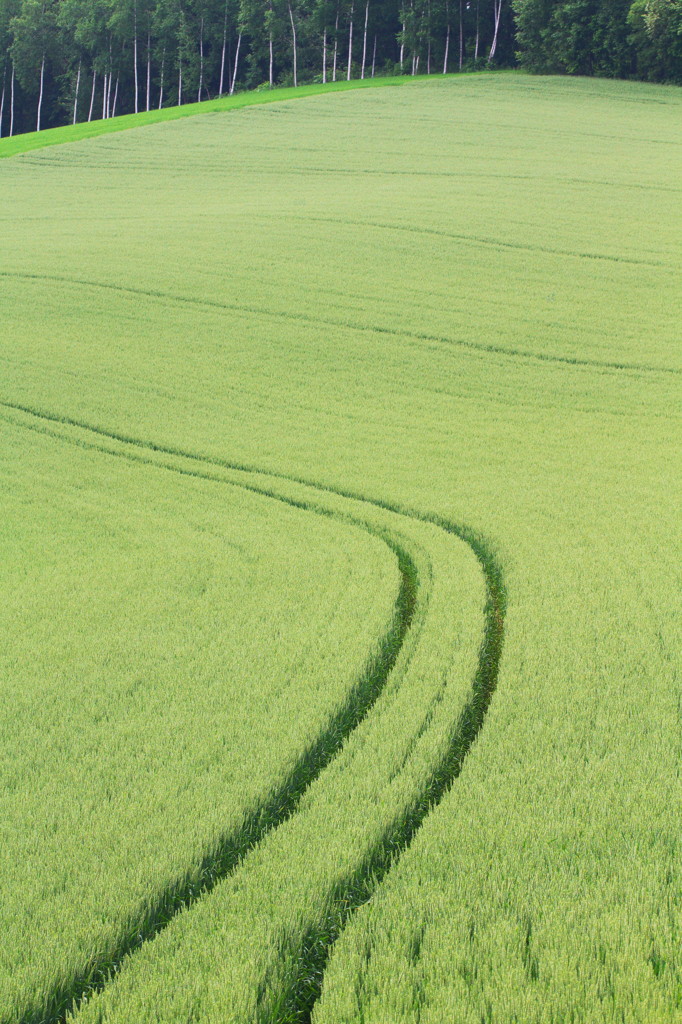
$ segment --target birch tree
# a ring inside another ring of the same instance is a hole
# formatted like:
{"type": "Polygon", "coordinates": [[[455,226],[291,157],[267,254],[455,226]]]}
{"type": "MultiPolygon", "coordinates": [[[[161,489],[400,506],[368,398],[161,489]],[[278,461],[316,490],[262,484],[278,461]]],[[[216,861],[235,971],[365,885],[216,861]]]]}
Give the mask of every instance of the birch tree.
{"type": "Polygon", "coordinates": [[[365,79],[365,73],[367,49],[367,36],[368,30],[369,8],[369,0],[366,0],[364,22],[363,45],[361,71],[361,79],[365,79]]]}
{"type": "Polygon", "coordinates": [[[58,26],[63,36],[69,39],[73,56],[81,67],[81,77],[86,69],[91,76],[88,121],[93,119],[99,74],[103,74],[109,63],[109,32],[107,27],[111,13],[110,5],[100,0],[61,0],[58,11],[58,26]]]}
{"type": "Polygon", "coordinates": [[[334,38],[333,64],[332,81],[336,83],[337,77],[338,44],[339,20],[339,5],[337,1],[336,13],[335,17],[334,38]]]}
{"type": "Polygon", "coordinates": [[[287,0],[287,6],[291,27],[292,46],[293,58],[293,84],[295,88],[298,84],[298,58],[297,35],[296,20],[292,4],[292,0],[287,0]]]}
{"type": "Polygon", "coordinates": [[[198,57],[198,70],[197,99],[209,98],[211,93],[210,84],[214,73],[216,62],[215,58],[222,40],[222,23],[225,12],[222,4],[213,0],[194,0],[193,7],[193,18],[194,32],[197,39],[198,57]]]}
{"type": "MultiPolygon", "coordinates": [[[[496,52],[498,41],[500,21],[502,8],[502,0],[493,0],[493,8],[494,28],[493,37],[488,57],[488,63],[492,63],[496,52]]],[[[478,32],[477,30],[476,49],[476,57],[478,54],[478,32]]]]}
{"type": "Polygon", "coordinates": [[[241,0],[239,11],[237,38],[241,31],[243,39],[248,39],[248,51],[244,62],[247,67],[247,84],[258,85],[267,80],[269,87],[274,88],[278,67],[290,63],[292,50],[290,45],[291,25],[288,10],[282,0],[241,0]]]}
{"type": "Polygon", "coordinates": [[[6,127],[9,123],[9,134],[13,131],[13,85],[14,69],[10,51],[12,42],[11,22],[19,12],[19,6],[16,0],[0,0],[0,138],[8,132],[6,127]]]}
{"type": "Polygon", "coordinates": [[[218,95],[223,95],[224,91],[226,58],[227,50],[229,6],[229,0],[225,0],[223,12],[223,30],[221,51],[220,74],[218,91],[218,95]]]}
{"type": "Polygon", "coordinates": [[[6,92],[7,88],[7,62],[3,68],[2,85],[0,93],[0,138],[2,138],[3,130],[3,124],[6,92]]]}
{"type": "Polygon", "coordinates": [[[316,31],[322,42],[321,63],[321,73],[323,85],[328,81],[329,52],[335,11],[334,5],[328,0],[316,0],[313,15],[313,20],[316,31]]]}
{"type": "Polygon", "coordinates": [[[445,7],[446,32],[444,49],[443,74],[447,74],[448,68],[449,51],[451,30],[450,11],[450,0],[446,0],[445,7]]]}
{"type": "Polygon", "coordinates": [[[10,24],[13,40],[10,51],[17,78],[26,92],[37,97],[35,130],[40,131],[43,126],[42,115],[45,93],[47,65],[57,45],[56,0],[21,0],[19,11],[10,24]]]}

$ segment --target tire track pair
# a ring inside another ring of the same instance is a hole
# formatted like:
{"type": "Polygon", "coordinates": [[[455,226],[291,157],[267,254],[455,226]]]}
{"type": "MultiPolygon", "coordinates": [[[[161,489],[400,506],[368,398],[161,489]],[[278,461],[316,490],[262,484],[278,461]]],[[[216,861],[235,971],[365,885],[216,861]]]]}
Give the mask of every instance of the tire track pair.
{"type": "Polygon", "coordinates": [[[434,766],[418,797],[385,830],[358,870],[352,871],[340,883],[326,915],[303,936],[297,954],[298,969],[279,996],[277,1014],[268,1020],[308,1022],[320,991],[326,963],[334,943],[354,910],[368,899],[412,839],[431,808],[437,804],[459,773],[465,758],[482,725],[497,679],[504,634],[505,591],[500,570],[484,539],[437,516],[417,514],[388,503],[369,501],[357,495],[149,442],[11,402],[0,402],[10,422],[104,453],[243,488],[311,512],[343,519],[382,538],[399,561],[401,583],[394,623],[348,700],[310,750],[306,751],[286,783],[252,817],[238,836],[226,837],[218,853],[202,863],[202,884],[188,891],[179,884],[171,885],[140,927],[136,939],[121,946],[111,958],[84,966],[75,984],[50,992],[49,1005],[35,1006],[23,1017],[22,1024],[35,1024],[39,1021],[63,1022],[85,999],[104,989],[130,955],[164,929],[180,911],[203,898],[273,831],[294,815],[303,796],[374,706],[408,640],[415,644],[422,628],[416,610],[424,617],[428,610],[428,581],[421,578],[414,558],[394,528],[369,522],[379,509],[391,519],[399,516],[408,528],[410,520],[426,522],[465,541],[474,551],[485,578],[487,599],[483,635],[473,687],[452,728],[447,750],[434,766]],[[358,513],[366,507],[371,518],[358,513]]]}

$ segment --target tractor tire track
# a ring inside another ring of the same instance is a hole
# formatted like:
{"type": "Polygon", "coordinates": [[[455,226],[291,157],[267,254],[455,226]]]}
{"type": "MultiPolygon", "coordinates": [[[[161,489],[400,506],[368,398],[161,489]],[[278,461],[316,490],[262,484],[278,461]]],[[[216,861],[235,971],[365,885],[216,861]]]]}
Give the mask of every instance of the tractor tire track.
{"type": "Polygon", "coordinates": [[[673,265],[660,260],[649,260],[592,252],[575,251],[547,246],[507,241],[498,238],[405,224],[368,220],[354,220],[331,217],[290,215],[289,219],[305,223],[315,223],[334,224],[341,227],[367,227],[419,235],[433,236],[464,243],[479,247],[487,247],[499,250],[511,250],[549,255],[567,259],[602,261],[611,263],[646,267],[657,270],[664,269],[675,273],[677,268],[673,265]]]}
{"type": "MultiPolygon", "coordinates": [[[[109,956],[92,959],[70,982],[53,991],[41,1005],[32,1007],[21,1016],[21,1024],[61,1024],[78,1009],[80,1003],[103,989],[132,953],[163,930],[174,916],[207,894],[224,878],[236,869],[248,852],[295,812],[305,792],[336,754],[350,734],[368,714],[384,687],[411,627],[420,583],[414,563],[408,552],[390,537],[351,517],[343,517],[258,487],[250,487],[227,480],[218,474],[163,464],[136,453],[116,452],[95,441],[71,438],[48,427],[3,416],[6,422],[93,450],[138,464],[143,464],[249,491],[301,510],[348,522],[380,538],[397,558],[401,580],[392,623],[380,642],[377,654],[368,662],[364,674],[350,691],[345,702],[332,717],[313,744],[304,753],[291,772],[268,798],[248,816],[238,833],[225,836],[213,852],[205,856],[192,877],[171,883],[150,906],[142,920],[136,920],[128,930],[129,937],[109,956]]],[[[30,414],[45,423],[74,423],[54,417],[37,414],[23,407],[0,401],[0,408],[30,414]]],[[[156,446],[139,444],[155,453],[166,452],[156,446]]],[[[118,437],[91,430],[95,437],[118,437]]]]}
{"type": "Polygon", "coordinates": [[[587,359],[539,352],[418,332],[409,332],[401,328],[325,318],[302,312],[275,311],[266,308],[169,293],[155,289],[140,289],[113,283],[79,279],[63,276],[14,271],[0,271],[0,278],[33,281],[42,281],[116,292],[121,294],[147,298],[170,304],[220,311],[241,313],[272,320],[303,323],[318,327],[332,327],[372,334],[377,334],[406,339],[414,343],[426,342],[432,344],[503,356],[507,358],[614,371],[629,371],[641,373],[681,375],[682,369],[647,364],[587,359]]]}
{"type": "Polygon", "coordinates": [[[51,993],[41,1006],[29,1007],[20,1024],[64,1024],[84,1000],[103,990],[137,949],[162,931],[179,912],[197,902],[237,868],[248,852],[294,814],[305,792],[336,754],[353,730],[366,718],[383,689],[409,633],[420,627],[413,620],[418,601],[429,600],[419,593],[422,585],[414,560],[393,534],[357,517],[277,493],[271,481],[299,485],[319,494],[345,499],[412,520],[429,523],[465,542],[473,550],[485,579],[486,595],[483,635],[470,694],[453,726],[447,749],[430,774],[418,798],[395,820],[369,854],[360,870],[350,874],[338,885],[330,912],[320,926],[310,928],[302,940],[296,975],[277,1000],[277,1015],[257,1018],[275,1024],[308,1024],[321,990],[323,975],[334,944],[354,911],[367,901],[414,838],[429,812],[437,805],[459,775],[467,755],[482,726],[496,686],[503,644],[506,595],[501,569],[485,539],[470,529],[433,514],[423,513],[287,475],[209,457],[111,431],[71,418],[7,401],[0,401],[6,421],[70,443],[134,462],[241,488],[307,511],[350,522],[382,539],[398,559],[401,581],[394,619],[378,650],[344,704],[277,791],[252,814],[239,834],[227,837],[216,852],[202,860],[199,882],[178,881],[167,888],[127,940],[107,959],[90,962],[74,979],[51,993]],[[259,483],[229,480],[209,468],[253,474],[259,483]],[[189,461],[191,469],[158,460],[159,456],[189,461]],[[67,435],[58,428],[75,428],[87,437],[67,435]],[[134,452],[110,448],[111,444],[134,448],[134,452]]]}

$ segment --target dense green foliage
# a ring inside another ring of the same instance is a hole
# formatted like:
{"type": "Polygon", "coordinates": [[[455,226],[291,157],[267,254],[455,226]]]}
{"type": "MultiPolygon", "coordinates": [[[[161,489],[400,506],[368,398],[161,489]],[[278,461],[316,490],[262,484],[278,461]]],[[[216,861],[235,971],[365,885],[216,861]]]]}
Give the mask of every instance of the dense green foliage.
{"type": "Polygon", "coordinates": [[[3,469],[17,497],[3,486],[9,631],[17,646],[5,660],[6,731],[18,752],[3,769],[15,815],[8,853],[28,848],[45,873],[14,862],[0,947],[4,1020],[39,1019],[93,979],[100,990],[74,1009],[74,1021],[96,1022],[287,1022],[311,1018],[320,1024],[513,1021],[675,1022],[679,1015],[679,813],[680,601],[679,486],[682,278],[678,126],[682,97],[670,87],[498,74],[415,82],[410,88],[363,90],[164,123],[0,161],[4,205],[0,255],[3,469]],[[250,802],[260,808],[327,725],[337,705],[383,665],[372,706],[350,719],[335,757],[307,778],[299,799],[180,913],[155,921],[153,942],[120,941],[184,869],[192,879],[250,802]],[[84,847],[65,888],[55,848],[69,825],[84,847]],[[226,734],[215,707],[229,717],[229,762],[211,756],[226,734]],[[93,850],[104,847],[108,890],[101,885],[93,850]],[[94,742],[102,747],[103,764],[81,769],[94,742]],[[36,925],[27,932],[21,908],[27,891],[36,925]],[[100,976],[129,949],[113,980],[100,976]],[[100,805],[109,765],[111,800],[100,805]]]}
{"type": "Polygon", "coordinates": [[[632,77],[682,84],[682,0],[557,0],[513,0],[517,26],[517,42],[521,64],[529,70],[625,78],[632,77]]]}

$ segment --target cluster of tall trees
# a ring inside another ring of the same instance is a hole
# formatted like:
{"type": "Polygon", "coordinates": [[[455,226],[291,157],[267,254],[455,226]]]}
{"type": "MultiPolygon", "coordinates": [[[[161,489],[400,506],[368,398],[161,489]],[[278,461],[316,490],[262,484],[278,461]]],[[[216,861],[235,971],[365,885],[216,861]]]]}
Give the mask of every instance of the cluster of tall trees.
{"type": "Polygon", "coordinates": [[[194,101],[249,88],[390,74],[441,73],[493,62],[510,63],[514,60],[513,22],[509,0],[0,0],[0,133],[4,136],[55,125],[194,101]]]}
{"type": "Polygon", "coordinates": [[[520,62],[532,71],[641,79],[682,84],[682,0],[554,0],[513,0],[516,22],[517,48],[520,62]]]}
{"type": "Polygon", "coordinates": [[[682,83],[682,0],[0,0],[0,137],[60,124],[188,102],[249,88],[390,74],[431,74],[518,62],[534,71],[633,77],[682,83]]]}

